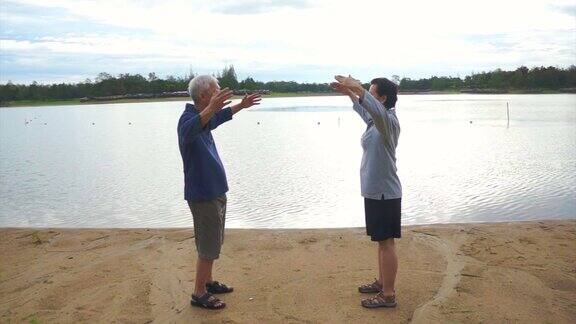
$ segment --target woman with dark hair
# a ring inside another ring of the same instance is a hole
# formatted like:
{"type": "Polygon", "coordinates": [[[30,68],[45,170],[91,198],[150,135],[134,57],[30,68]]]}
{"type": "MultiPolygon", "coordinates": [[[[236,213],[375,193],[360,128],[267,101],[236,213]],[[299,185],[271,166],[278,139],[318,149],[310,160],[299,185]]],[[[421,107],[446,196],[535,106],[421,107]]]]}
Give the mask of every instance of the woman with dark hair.
{"type": "Polygon", "coordinates": [[[378,242],[378,257],[379,271],[378,278],[372,283],[361,285],[358,290],[362,293],[378,293],[374,296],[361,301],[362,306],[369,308],[386,307],[393,307],[397,306],[394,286],[398,264],[397,256],[395,252],[394,239],[401,237],[401,202],[402,190],[396,167],[396,149],[400,132],[400,126],[395,111],[395,106],[397,99],[397,85],[385,78],[372,79],[369,91],[365,90],[360,82],[351,77],[335,76],[337,82],[330,84],[336,91],[349,96],[353,104],[353,108],[368,126],[361,139],[363,151],[361,166],[361,192],[365,202],[365,210],[366,230],[372,241],[378,242]]]}

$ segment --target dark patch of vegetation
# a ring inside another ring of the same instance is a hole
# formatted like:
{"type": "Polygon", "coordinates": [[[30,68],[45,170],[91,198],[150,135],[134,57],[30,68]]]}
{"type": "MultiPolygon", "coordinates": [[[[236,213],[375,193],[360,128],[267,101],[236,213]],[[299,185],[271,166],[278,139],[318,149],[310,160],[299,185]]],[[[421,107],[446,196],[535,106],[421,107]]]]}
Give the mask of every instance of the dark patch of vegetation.
{"type": "MultiPolygon", "coordinates": [[[[517,92],[533,93],[548,92],[576,92],[576,66],[573,65],[567,68],[547,67],[537,67],[530,69],[523,66],[513,71],[505,71],[498,69],[494,71],[478,73],[467,76],[463,79],[459,77],[434,77],[415,80],[404,78],[394,77],[399,83],[400,91],[426,92],[431,91],[445,91],[475,93],[494,93],[517,92]]],[[[0,103],[17,102],[27,100],[33,102],[45,102],[49,101],[124,95],[145,94],[157,95],[186,90],[188,82],[195,74],[191,72],[183,77],[169,76],[162,80],[153,72],[146,77],[139,74],[122,74],[115,76],[105,73],[100,73],[94,81],[88,80],[78,83],[41,84],[34,82],[28,85],[8,83],[0,86],[0,103]]],[[[276,93],[327,93],[332,91],[328,83],[300,83],[293,81],[275,81],[263,82],[255,80],[251,77],[239,81],[233,66],[228,66],[215,76],[219,79],[221,87],[227,87],[234,90],[266,90],[276,93]]]]}

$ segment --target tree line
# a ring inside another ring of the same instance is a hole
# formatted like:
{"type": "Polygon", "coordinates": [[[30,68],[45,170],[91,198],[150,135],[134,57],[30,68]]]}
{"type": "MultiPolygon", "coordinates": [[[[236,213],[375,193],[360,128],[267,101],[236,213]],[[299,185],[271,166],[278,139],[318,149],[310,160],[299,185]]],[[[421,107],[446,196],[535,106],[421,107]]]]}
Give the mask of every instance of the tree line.
{"type": "MultiPolygon", "coordinates": [[[[75,83],[41,84],[34,82],[28,85],[9,82],[0,86],[0,102],[5,102],[21,100],[40,100],[71,99],[145,93],[150,94],[158,94],[170,92],[186,91],[189,80],[195,75],[192,71],[181,77],[169,76],[163,79],[158,77],[153,71],[146,76],[138,74],[120,74],[116,76],[106,73],[100,73],[95,80],[88,79],[83,82],[75,83]]],[[[475,73],[464,78],[456,77],[434,77],[415,80],[408,78],[393,77],[399,84],[400,91],[461,91],[467,89],[486,89],[506,91],[541,90],[561,91],[576,88],[576,66],[573,65],[567,68],[547,67],[535,67],[530,69],[523,66],[513,71],[504,71],[499,69],[489,72],[475,73]]],[[[272,92],[333,92],[328,83],[300,83],[293,81],[277,81],[261,82],[249,77],[239,81],[233,65],[225,67],[220,73],[215,74],[221,86],[236,90],[268,90],[272,92]]]]}
{"type": "Polygon", "coordinates": [[[459,91],[465,89],[488,89],[505,91],[526,90],[566,90],[576,88],[576,66],[572,65],[565,69],[554,67],[535,67],[531,69],[522,66],[513,71],[505,71],[498,69],[494,71],[488,72],[477,73],[467,76],[463,79],[458,77],[433,77],[424,79],[414,80],[407,78],[403,78],[400,82],[400,91],[445,91],[450,90],[459,91]]]}

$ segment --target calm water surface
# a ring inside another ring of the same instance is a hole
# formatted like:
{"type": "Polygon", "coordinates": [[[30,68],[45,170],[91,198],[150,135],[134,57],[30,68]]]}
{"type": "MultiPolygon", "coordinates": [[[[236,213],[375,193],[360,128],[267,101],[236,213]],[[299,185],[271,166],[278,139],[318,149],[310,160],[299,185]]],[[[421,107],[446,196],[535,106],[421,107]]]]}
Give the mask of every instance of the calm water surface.
{"type": "MultiPolygon", "coordinates": [[[[192,220],[183,193],[182,164],[177,145],[176,124],[184,106],[183,102],[145,103],[0,109],[0,227],[190,227],[192,220]]],[[[576,95],[412,95],[399,97],[397,113],[402,127],[397,156],[399,173],[404,189],[403,206],[403,224],[576,218],[576,95]],[[510,124],[507,128],[506,102],[510,105],[510,124]]],[[[239,228],[307,228],[364,226],[363,201],[359,193],[360,139],[365,127],[344,97],[266,98],[260,107],[237,114],[233,120],[213,132],[227,172],[230,187],[227,226],[239,228]]]]}

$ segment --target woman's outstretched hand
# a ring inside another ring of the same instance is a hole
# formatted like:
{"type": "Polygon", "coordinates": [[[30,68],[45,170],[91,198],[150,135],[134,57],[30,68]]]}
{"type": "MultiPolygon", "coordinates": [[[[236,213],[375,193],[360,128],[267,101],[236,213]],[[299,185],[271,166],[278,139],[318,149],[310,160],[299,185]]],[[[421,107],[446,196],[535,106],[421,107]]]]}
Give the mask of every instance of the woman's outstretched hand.
{"type": "Polygon", "coordinates": [[[348,77],[340,75],[336,75],[335,78],[338,82],[345,86],[349,88],[354,88],[359,86],[361,87],[362,86],[359,80],[358,80],[354,78],[349,75],[348,77]]]}
{"type": "Polygon", "coordinates": [[[336,75],[335,78],[336,82],[331,83],[331,87],[335,90],[339,92],[350,96],[355,95],[361,97],[364,91],[363,87],[359,80],[355,79],[349,75],[348,77],[340,75],[336,75]]]}
{"type": "Polygon", "coordinates": [[[332,82],[330,85],[332,89],[344,95],[353,96],[354,96],[354,93],[348,88],[342,84],[338,82],[332,82]]]}

